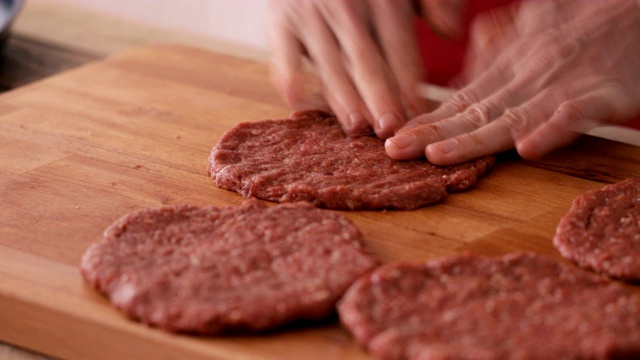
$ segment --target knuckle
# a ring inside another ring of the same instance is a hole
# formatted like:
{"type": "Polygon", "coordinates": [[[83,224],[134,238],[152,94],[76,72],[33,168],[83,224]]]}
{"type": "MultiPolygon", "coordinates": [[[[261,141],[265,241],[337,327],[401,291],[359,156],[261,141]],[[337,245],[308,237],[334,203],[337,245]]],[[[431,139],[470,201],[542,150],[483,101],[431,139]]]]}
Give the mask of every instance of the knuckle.
{"type": "Polygon", "coordinates": [[[469,118],[473,118],[476,123],[481,126],[489,123],[492,118],[492,107],[484,103],[478,103],[471,106],[465,111],[471,117],[469,118]]]}
{"type": "Polygon", "coordinates": [[[562,103],[556,111],[555,115],[563,117],[567,119],[574,119],[576,120],[585,118],[584,112],[581,106],[578,101],[571,99],[572,100],[567,100],[562,103]]]}
{"type": "Polygon", "coordinates": [[[504,113],[500,120],[504,125],[508,127],[512,134],[516,135],[520,135],[524,133],[526,129],[528,124],[529,118],[525,111],[520,108],[508,108],[504,113]]]}
{"type": "Polygon", "coordinates": [[[467,124],[468,130],[477,129],[489,123],[491,116],[491,108],[483,104],[475,104],[459,115],[459,118],[467,124]]]}
{"type": "Polygon", "coordinates": [[[468,107],[477,102],[476,97],[472,92],[463,90],[455,93],[449,102],[450,106],[454,106],[457,112],[461,112],[467,109],[468,107]]]}

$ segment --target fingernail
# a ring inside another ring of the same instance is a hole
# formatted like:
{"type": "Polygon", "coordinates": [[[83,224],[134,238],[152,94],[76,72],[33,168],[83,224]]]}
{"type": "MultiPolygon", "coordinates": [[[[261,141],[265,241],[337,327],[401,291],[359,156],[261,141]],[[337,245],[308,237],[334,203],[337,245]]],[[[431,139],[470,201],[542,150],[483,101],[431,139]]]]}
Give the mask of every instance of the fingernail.
{"type": "Polygon", "coordinates": [[[354,113],[349,114],[345,125],[347,132],[353,132],[357,129],[362,126],[363,123],[366,123],[366,118],[365,120],[364,116],[359,113],[354,112],[354,113]]]}
{"type": "Polygon", "coordinates": [[[415,136],[411,134],[400,134],[388,139],[388,141],[392,142],[398,149],[403,149],[409,146],[413,143],[415,142],[415,136]]]}
{"type": "Polygon", "coordinates": [[[449,139],[433,145],[430,145],[436,147],[437,147],[439,151],[443,154],[445,154],[449,153],[453,150],[458,146],[458,140],[454,139],[449,139]]]}
{"type": "Polygon", "coordinates": [[[381,137],[388,135],[392,135],[395,128],[399,123],[398,117],[392,114],[386,114],[378,119],[378,127],[376,130],[376,134],[381,137]]]}

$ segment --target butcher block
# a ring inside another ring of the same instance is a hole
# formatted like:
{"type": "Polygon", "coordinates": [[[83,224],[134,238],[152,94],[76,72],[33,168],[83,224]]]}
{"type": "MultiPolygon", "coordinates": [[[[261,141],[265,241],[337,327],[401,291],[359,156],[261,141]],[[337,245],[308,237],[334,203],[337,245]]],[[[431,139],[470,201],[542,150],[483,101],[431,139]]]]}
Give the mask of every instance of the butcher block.
{"type": "MultiPolygon", "coordinates": [[[[207,160],[211,149],[225,131],[239,122],[288,117],[289,111],[270,85],[266,64],[183,46],[159,45],[135,49],[46,79],[0,95],[0,341],[62,359],[370,359],[340,325],[337,316],[318,323],[293,325],[267,334],[215,337],[170,334],[127,319],[82,279],[78,266],[81,255],[89,245],[100,240],[103,229],[121,216],[136,209],[178,204],[227,206],[240,204],[245,200],[238,194],[216,188],[207,174],[207,160]]],[[[413,211],[371,211],[345,212],[362,231],[370,250],[383,261],[404,260],[415,262],[462,253],[497,254],[526,250],[561,258],[550,243],[559,220],[577,195],[629,177],[640,177],[640,147],[584,135],[573,145],[539,161],[525,161],[512,152],[499,155],[497,166],[470,191],[450,195],[439,204],[413,211]]]]}

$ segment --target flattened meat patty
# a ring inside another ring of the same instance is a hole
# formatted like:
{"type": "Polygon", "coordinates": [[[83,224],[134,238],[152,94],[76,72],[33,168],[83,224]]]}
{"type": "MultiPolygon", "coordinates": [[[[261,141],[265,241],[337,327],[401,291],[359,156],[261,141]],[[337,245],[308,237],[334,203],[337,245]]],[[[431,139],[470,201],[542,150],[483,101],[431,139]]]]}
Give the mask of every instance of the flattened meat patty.
{"type": "Polygon", "coordinates": [[[356,210],[371,209],[414,209],[439,201],[449,192],[462,191],[474,185],[479,177],[486,173],[495,163],[495,157],[483,157],[476,160],[449,167],[438,167],[425,160],[399,161],[391,159],[385,152],[383,141],[373,136],[345,136],[335,117],[319,111],[307,111],[295,114],[292,119],[242,123],[227,131],[213,149],[209,159],[209,172],[215,184],[219,187],[237,192],[246,197],[254,197],[276,202],[308,201],[319,207],[356,210]]]}
{"type": "Polygon", "coordinates": [[[612,276],[629,280],[640,280],[640,178],[631,178],[615,184],[608,185],[598,190],[589,191],[579,196],[573,201],[571,209],[561,220],[557,228],[553,243],[562,255],[583,267],[592,269],[612,276]]]}
{"type": "Polygon", "coordinates": [[[570,265],[566,265],[547,257],[530,253],[516,253],[501,257],[482,257],[467,255],[433,261],[423,264],[392,263],[381,267],[356,281],[338,304],[340,319],[357,341],[378,357],[385,359],[591,359],[634,358],[640,357],[640,306],[638,297],[607,278],[570,265]]]}
{"type": "Polygon", "coordinates": [[[342,214],[316,208],[307,203],[286,204],[268,207],[253,199],[239,207],[211,207],[177,206],[143,210],[126,215],[105,230],[103,242],[90,246],[81,259],[81,271],[86,281],[108,296],[113,304],[132,318],[168,331],[209,334],[270,329],[300,319],[321,319],[335,311],[335,303],[357,277],[372,270],[377,262],[363,247],[359,230],[342,214]]]}

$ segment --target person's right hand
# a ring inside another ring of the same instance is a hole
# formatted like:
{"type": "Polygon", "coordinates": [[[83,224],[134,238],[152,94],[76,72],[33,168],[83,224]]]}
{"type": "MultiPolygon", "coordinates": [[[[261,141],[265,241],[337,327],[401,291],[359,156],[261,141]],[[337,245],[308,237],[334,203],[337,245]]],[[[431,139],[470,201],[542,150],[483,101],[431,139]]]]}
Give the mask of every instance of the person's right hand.
{"type": "MultiPolygon", "coordinates": [[[[418,95],[418,84],[425,78],[414,27],[415,11],[411,0],[271,0],[268,7],[269,35],[272,54],[271,78],[273,83],[293,110],[328,107],[335,113],[346,132],[351,134],[364,132],[372,128],[379,137],[386,138],[391,136],[410,118],[427,110],[427,102],[418,95]],[[308,83],[307,58],[318,78],[320,87],[324,99],[319,98],[306,87],[308,83]]],[[[451,0],[421,0],[423,10],[432,15],[432,23],[445,33],[459,31],[450,7],[451,0]]]]}
{"type": "Polygon", "coordinates": [[[640,116],[640,5],[633,0],[612,0],[602,1],[580,0],[531,0],[523,2],[519,8],[505,9],[497,13],[500,17],[490,16],[476,20],[472,65],[467,68],[469,83],[433,112],[411,119],[394,137],[386,140],[385,147],[390,157],[398,159],[410,159],[426,156],[428,160],[437,165],[448,165],[515,148],[524,159],[536,159],[571,143],[583,133],[602,124],[619,124],[640,116]]]}

